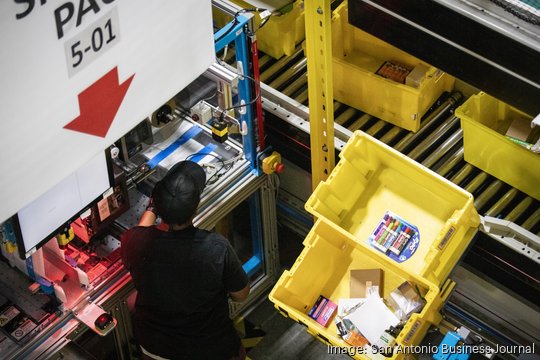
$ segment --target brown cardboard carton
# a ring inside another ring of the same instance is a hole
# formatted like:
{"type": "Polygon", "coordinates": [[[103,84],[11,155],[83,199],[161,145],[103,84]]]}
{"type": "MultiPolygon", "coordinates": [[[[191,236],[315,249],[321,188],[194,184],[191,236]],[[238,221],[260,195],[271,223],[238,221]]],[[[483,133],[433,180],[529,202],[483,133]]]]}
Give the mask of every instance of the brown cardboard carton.
{"type": "Polygon", "coordinates": [[[530,133],[531,133],[530,119],[528,120],[521,117],[517,117],[511,124],[509,128],[506,133],[506,135],[522,141],[527,141],[530,133]]]}
{"type": "Polygon", "coordinates": [[[383,273],[382,269],[362,269],[360,270],[351,270],[350,275],[350,298],[364,298],[368,296],[366,289],[371,286],[379,286],[379,296],[383,297],[383,273]]]}

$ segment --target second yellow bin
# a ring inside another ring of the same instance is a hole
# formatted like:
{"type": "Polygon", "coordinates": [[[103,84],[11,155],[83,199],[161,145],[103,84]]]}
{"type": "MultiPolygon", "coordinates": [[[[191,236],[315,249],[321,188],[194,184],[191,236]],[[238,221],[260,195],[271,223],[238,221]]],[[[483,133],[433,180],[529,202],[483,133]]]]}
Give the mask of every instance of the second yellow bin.
{"type": "Polygon", "coordinates": [[[469,243],[479,223],[479,217],[476,211],[471,194],[420,164],[365,133],[356,131],[339,155],[340,160],[326,181],[319,184],[306,203],[306,209],[312,214],[332,224],[337,229],[341,229],[360,242],[367,242],[369,236],[388,210],[419,228],[420,242],[414,256],[398,265],[405,271],[416,274],[437,284],[442,284],[469,243]]]}
{"type": "Polygon", "coordinates": [[[335,11],[332,18],[333,75],[334,96],[336,100],[408,130],[415,131],[419,130],[421,118],[438,97],[445,91],[452,90],[454,83],[454,78],[395,47],[349,24],[347,19],[348,13],[347,2],[343,2],[335,11]],[[381,77],[375,73],[386,60],[413,67],[420,64],[425,66],[427,70],[424,79],[417,88],[381,77]]]}
{"type": "Polygon", "coordinates": [[[464,144],[464,156],[466,161],[540,201],[540,154],[536,154],[507,139],[504,135],[515,119],[522,118],[530,122],[532,117],[485,93],[481,93],[472,96],[462,105],[456,109],[455,113],[461,120],[461,126],[463,130],[464,144]]]}
{"type": "MultiPolygon", "coordinates": [[[[413,282],[424,295],[426,304],[420,313],[412,315],[397,338],[397,344],[405,349],[410,346],[419,344],[431,324],[437,324],[441,319],[440,310],[451,289],[447,287],[441,292],[438,286],[416,275],[402,271],[398,265],[382,254],[372,254],[365,245],[354,240],[342,231],[336,231],[335,227],[322,220],[318,220],[304,242],[304,249],[291,269],[282,275],[270,294],[270,299],[282,314],[306,326],[308,332],[325,343],[347,349],[347,353],[356,359],[388,359],[379,354],[361,354],[356,347],[350,346],[338,336],[335,323],[331,322],[328,327],[324,327],[309,317],[307,313],[320,294],[336,302],[338,298],[349,298],[350,270],[383,268],[383,282],[382,297],[388,297],[391,291],[405,281],[413,282]]],[[[395,353],[392,359],[402,359],[403,354],[395,353]]]]}

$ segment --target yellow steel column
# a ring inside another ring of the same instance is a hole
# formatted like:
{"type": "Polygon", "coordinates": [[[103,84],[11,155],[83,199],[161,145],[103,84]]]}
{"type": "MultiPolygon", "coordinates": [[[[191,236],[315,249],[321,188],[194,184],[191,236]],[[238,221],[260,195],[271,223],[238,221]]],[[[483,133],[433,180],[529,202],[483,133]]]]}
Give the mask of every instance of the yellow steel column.
{"type": "Polygon", "coordinates": [[[312,169],[312,182],[313,190],[319,182],[326,179],[333,168],[335,164],[334,137],[333,89],[332,68],[331,22],[331,11],[330,6],[331,0],[308,0],[304,1],[305,11],[306,37],[308,82],[310,124],[311,161],[312,169]]]}

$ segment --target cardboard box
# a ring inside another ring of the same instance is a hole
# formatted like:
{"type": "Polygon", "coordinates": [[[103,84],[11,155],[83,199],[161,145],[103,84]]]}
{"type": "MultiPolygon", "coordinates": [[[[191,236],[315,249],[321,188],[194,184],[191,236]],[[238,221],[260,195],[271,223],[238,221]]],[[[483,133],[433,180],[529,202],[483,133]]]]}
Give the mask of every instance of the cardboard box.
{"type": "Polygon", "coordinates": [[[516,117],[512,122],[506,133],[506,135],[519,140],[527,142],[529,135],[531,132],[531,127],[530,123],[531,123],[530,119],[527,119],[523,117],[516,117]]]}
{"type": "Polygon", "coordinates": [[[350,298],[367,298],[369,294],[368,295],[367,289],[372,286],[378,286],[379,290],[379,296],[382,297],[383,281],[383,271],[380,269],[363,269],[359,270],[350,270],[350,298]]]}
{"type": "Polygon", "coordinates": [[[387,300],[388,305],[394,309],[394,313],[402,320],[406,320],[410,317],[412,313],[420,312],[425,304],[425,301],[421,297],[414,285],[409,282],[404,282],[397,288],[391,292],[389,297],[387,300]]]}

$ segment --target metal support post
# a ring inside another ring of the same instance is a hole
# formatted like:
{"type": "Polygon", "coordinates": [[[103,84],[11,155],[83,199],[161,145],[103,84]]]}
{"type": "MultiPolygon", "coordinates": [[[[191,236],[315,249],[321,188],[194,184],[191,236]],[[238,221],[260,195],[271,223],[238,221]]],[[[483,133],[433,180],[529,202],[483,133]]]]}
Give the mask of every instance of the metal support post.
{"type": "Polygon", "coordinates": [[[253,255],[247,262],[243,264],[243,268],[250,277],[262,268],[263,255],[263,242],[261,218],[260,199],[260,193],[256,192],[247,199],[249,207],[252,243],[252,249],[253,255]]]}
{"type": "Polygon", "coordinates": [[[305,2],[305,12],[308,82],[310,129],[312,180],[313,189],[317,186],[319,182],[326,179],[335,165],[333,93],[332,63],[331,26],[331,15],[330,0],[311,0],[305,2]]]}

